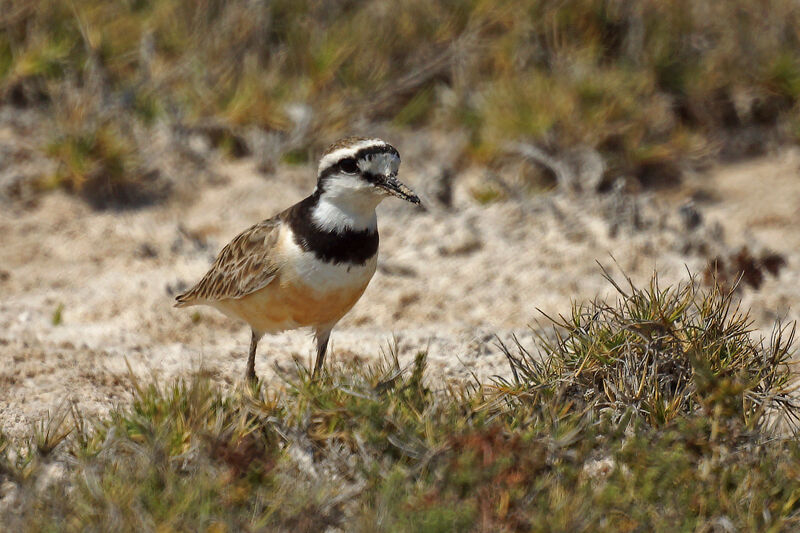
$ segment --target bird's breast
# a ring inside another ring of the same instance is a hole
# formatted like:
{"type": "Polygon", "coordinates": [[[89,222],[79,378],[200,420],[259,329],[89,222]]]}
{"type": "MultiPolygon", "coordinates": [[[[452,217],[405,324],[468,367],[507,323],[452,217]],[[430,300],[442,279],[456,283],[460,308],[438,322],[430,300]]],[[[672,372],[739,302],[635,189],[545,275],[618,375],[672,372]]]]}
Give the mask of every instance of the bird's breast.
{"type": "Polygon", "coordinates": [[[363,263],[338,262],[321,260],[312,250],[304,250],[288,234],[285,241],[280,244],[284,255],[284,261],[275,284],[276,296],[282,302],[281,306],[292,315],[292,320],[303,325],[317,324],[337,321],[352,308],[364,292],[375,272],[377,263],[377,252],[363,263]]]}
{"type": "Polygon", "coordinates": [[[303,252],[298,256],[290,260],[282,270],[278,284],[288,287],[293,286],[302,287],[318,296],[322,296],[327,294],[354,291],[363,291],[375,273],[377,261],[377,254],[363,264],[337,263],[322,261],[309,252],[303,252]]]}
{"type": "Polygon", "coordinates": [[[312,250],[305,250],[296,243],[290,231],[283,231],[275,248],[276,261],[279,266],[273,281],[261,289],[241,298],[215,302],[214,306],[227,314],[245,320],[258,332],[273,332],[300,327],[315,326],[335,323],[351,309],[362,295],[375,272],[377,263],[377,253],[362,263],[338,262],[321,260],[312,250]]]}
{"type": "Polygon", "coordinates": [[[286,232],[282,239],[280,246],[283,256],[283,264],[281,270],[279,283],[306,287],[309,290],[322,294],[334,291],[353,289],[364,289],[371,279],[375,272],[377,263],[377,252],[362,263],[358,263],[346,261],[339,262],[321,259],[312,249],[307,250],[296,243],[290,232],[286,232]]]}

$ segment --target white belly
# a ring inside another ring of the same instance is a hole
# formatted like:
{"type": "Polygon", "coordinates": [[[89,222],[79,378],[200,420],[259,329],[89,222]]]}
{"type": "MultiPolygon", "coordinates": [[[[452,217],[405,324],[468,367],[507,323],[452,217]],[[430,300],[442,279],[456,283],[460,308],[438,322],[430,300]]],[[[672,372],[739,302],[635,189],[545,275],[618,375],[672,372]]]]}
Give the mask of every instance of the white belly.
{"type": "Polygon", "coordinates": [[[295,245],[297,250],[292,253],[287,263],[285,276],[308,287],[321,294],[332,291],[364,286],[369,282],[375,273],[377,262],[377,254],[362,265],[347,263],[332,263],[319,260],[310,252],[305,252],[295,245]]]}

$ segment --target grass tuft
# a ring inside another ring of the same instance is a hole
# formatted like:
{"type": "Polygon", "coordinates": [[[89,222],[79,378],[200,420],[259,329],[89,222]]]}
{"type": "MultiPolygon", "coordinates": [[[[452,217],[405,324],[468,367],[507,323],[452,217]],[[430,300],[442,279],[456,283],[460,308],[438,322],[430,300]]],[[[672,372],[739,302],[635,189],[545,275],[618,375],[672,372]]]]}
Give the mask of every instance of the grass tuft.
{"type": "Polygon", "coordinates": [[[33,432],[33,443],[40,456],[46,457],[69,436],[73,430],[66,425],[66,418],[70,414],[70,410],[65,404],[54,413],[44,418],[34,425],[33,432]]]}
{"type": "Polygon", "coordinates": [[[690,414],[701,413],[716,422],[734,420],[750,430],[761,431],[766,425],[785,424],[793,431],[797,431],[796,402],[792,393],[796,381],[793,369],[795,327],[777,325],[769,342],[751,339],[751,320],[735,305],[734,290],[715,285],[709,290],[700,292],[694,279],[675,287],[661,288],[655,275],[646,288],[636,288],[628,278],[626,287],[617,284],[606,271],[605,276],[617,291],[618,299],[614,304],[598,301],[574,306],[570,315],[551,319],[553,330],[552,341],[541,337],[537,355],[518,343],[513,348],[500,345],[511,366],[513,381],[498,379],[499,384],[523,401],[536,403],[555,397],[579,409],[588,407],[598,414],[608,413],[617,418],[631,412],[654,427],[662,427],[690,414]]]}
{"type": "Polygon", "coordinates": [[[144,166],[131,124],[113,114],[118,111],[97,109],[92,102],[73,94],[76,101],[60,106],[56,115],[54,131],[46,147],[46,153],[57,162],[55,173],[40,181],[39,186],[46,189],[61,188],[81,196],[96,208],[123,207],[135,207],[156,202],[167,194],[168,188],[156,170],[147,170],[144,166]]]}

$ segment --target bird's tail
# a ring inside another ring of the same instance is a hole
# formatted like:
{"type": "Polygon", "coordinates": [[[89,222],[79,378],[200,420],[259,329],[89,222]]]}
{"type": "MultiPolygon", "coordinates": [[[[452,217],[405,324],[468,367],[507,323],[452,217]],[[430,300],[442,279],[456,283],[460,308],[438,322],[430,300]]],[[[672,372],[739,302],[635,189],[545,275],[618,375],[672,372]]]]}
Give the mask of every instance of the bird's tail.
{"type": "Polygon", "coordinates": [[[179,308],[187,307],[191,306],[195,304],[195,295],[192,293],[195,291],[188,291],[183,293],[176,296],[174,307],[179,308]]]}

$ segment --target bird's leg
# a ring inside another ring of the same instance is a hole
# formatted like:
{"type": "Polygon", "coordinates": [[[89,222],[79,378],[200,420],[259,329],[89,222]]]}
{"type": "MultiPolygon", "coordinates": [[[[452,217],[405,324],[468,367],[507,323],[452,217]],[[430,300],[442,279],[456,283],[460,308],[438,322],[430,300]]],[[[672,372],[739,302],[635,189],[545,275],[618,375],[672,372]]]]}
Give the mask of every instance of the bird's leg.
{"type": "Polygon", "coordinates": [[[256,382],[257,378],[254,367],[257,346],[260,336],[253,329],[252,333],[249,354],[246,371],[245,378],[250,382],[256,382]]]}
{"type": "Polygon", "coordinates": [[[332,328],[328,328],[323,330],[317,330],[315,333],[317,344],[317,352],[316,359],[312,375],[312,379],[317,377],[317,375],[321,372],[323,365],[329,339],[332,328]]]}

